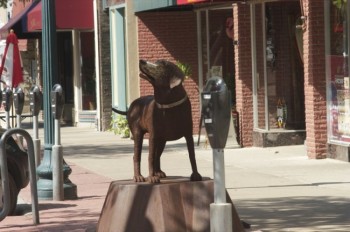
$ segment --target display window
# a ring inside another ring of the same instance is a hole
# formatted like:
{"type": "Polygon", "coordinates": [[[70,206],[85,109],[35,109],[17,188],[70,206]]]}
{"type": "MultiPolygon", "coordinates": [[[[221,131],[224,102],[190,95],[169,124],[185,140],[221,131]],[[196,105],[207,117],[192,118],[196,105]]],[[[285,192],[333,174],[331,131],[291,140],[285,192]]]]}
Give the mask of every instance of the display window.
{"type": "Polygon", "coordinates": [[[251,3],[251,22],[252,54],[253,90],[254,124],[254,131],[270,131],[305,130],[305,109],[304,86],[304,72],[302,38],[303,34],[299,21],[301,15],[300,10],[300,6],[298,2],[271,2],[267,3],[251,3]]]}
{"type": "Polygon", "coordinates": [[[328,135],[328,140],[331,142],[350,143],[350,92],[349,67],[349,62],[348,58],[349,50],[349,32],[348,27],[349,17],[348,15],[350,3],[345,0],[334,1],[328,0],[325,3],[325,31],[326,53],[326,70],[327,92],[327,103],[328,135]]]}

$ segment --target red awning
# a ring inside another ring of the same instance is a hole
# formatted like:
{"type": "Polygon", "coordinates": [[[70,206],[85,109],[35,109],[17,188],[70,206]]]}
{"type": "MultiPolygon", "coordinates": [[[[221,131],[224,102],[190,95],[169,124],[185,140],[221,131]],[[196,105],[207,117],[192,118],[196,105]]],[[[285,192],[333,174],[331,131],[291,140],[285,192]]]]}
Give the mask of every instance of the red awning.
{"type": "Polygon", "coordinates": [[[21,34],[27,32],[26,23],[27,25],[27,16],[28,12],[34,8],[37,4],[39,2],[35,1],[31,2],[33,3],[26,4],[25,8],[17,14],[10,19],[0,30],[0,38],[2,39],[6,39],[6,38],[9,33],[10,29],[13,29],[16,34],[17,34],[18,38],[22,38],[21,34]]]}
{"type": "MultiPolygon", "coordinates": [[[[56,29],[73,29],[88,30],[93,29],[93,0],[55,0],[56,16],[56,29]]],[[[40,2],[37,6],[32,9],[28,14],[28,23],[27,28],[29,32],[37,31],[42,29],[42,3],[40,2]]]]}

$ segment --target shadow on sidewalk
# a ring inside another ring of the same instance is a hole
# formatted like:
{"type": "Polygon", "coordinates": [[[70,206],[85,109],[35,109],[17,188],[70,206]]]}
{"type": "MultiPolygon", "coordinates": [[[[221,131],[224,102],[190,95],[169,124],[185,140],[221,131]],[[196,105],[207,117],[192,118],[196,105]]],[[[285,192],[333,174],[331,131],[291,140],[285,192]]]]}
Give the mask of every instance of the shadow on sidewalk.
{"type": "Polygon", "coordinates": [[[234,200],[235,203],[240,216],[253,225],[259,225],[258,227],[264,231],[345,231],[350,231],[350,203],[348,198],[317,196],[307,196],[303,197],[290,197],[276,198],[258,199],[234,200]]]}

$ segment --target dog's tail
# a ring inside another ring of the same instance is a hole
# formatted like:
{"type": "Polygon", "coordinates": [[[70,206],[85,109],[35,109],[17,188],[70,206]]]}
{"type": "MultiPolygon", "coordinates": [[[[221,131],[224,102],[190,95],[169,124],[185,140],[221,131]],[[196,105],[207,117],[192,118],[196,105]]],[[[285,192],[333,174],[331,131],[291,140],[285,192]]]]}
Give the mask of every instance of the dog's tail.
{"type": "Polygon", "coordinates": [[[115,107],[112,107],[112,111],[118,114],[125,115],[127,115],[127,111],[123,111],[119,110],[115,107]]]}

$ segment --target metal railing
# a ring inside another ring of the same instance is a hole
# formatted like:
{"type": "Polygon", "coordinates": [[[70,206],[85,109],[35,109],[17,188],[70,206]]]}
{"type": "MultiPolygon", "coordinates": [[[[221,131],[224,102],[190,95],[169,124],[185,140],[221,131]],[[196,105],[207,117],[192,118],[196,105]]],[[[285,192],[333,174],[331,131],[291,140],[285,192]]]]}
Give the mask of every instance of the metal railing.
{"type": "Polygon", "coordinates": [[[3,193],[3,207],[0,213],[0,222],[8,215],[10,208],[10,192],[8,172],[6,146],[6,142],[9,137],[14,134],[20,134],[26,140],[29,165],[30,184],[31,192],[32,213],[33,217],[33,224],[39,224],[38,199],[36,177],[36,173],[35,158],[33,141],[31,137],[28,132],[22,129],[18,128],[8,129],[1,137],[0,142],[0,160],[1,178],[4,195],[3,193]]]}

